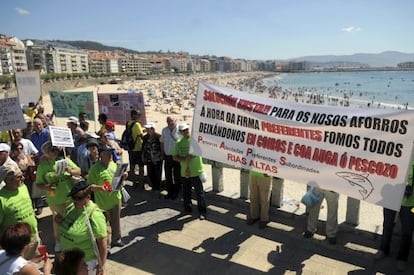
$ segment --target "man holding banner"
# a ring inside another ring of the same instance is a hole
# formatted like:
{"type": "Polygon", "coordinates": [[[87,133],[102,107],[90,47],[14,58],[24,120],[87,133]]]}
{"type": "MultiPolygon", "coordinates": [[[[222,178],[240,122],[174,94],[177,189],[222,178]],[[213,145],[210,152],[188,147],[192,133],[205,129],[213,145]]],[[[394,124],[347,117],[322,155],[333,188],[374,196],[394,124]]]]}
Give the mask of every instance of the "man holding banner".
{"type": "Polygon", "coordinates": [[[202,179],[205,180],[202,158],[199,156],[189,154],[190,144],[189,126],[186,124],[181,124],[178,128],[182,137],[182,138],[177,141],[172,153],[174,160],[180,162],[181,168],[181,181],[183,185],[183,201],[184,211],[190,213],[192,212],[192,207],[191,196],[192,188],[194,188],[196,193],[199,216],[200,220],[205,220],[206,218],[207,207],[206,206],[202,179]]]}

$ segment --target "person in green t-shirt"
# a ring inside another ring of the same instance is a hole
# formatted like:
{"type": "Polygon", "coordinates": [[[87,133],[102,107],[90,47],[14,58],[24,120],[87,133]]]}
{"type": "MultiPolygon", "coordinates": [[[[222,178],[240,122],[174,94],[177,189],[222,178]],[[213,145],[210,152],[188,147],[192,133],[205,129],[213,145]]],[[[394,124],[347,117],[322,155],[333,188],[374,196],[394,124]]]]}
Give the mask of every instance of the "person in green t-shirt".
{"type": "Polygon", "coordinates": [[[103,210],[109,224],[112,232],[110,240],[112,240],[111,245],[120,247],[124,246],[121,236],[120,221],[121,201],[122,195],[120,190],[111,190],[111,184],[115,173],[117,169],[117,164],[112,159],[112,152],[113,148],[102,146],[99,148],[100,160],[91,166],[88,176],[88,182],[94,192],[96,204],[103,210]]]}
{"type": "Polygon", "coordinates": [[[107,229],[105,216],[100,208],[90,200],[91,190],[91,186],[84,181],[81,181],[74,185],[68,196],[73,202],[66,207],[63,213],[56,216],[56,221],[59,225],[60,235],[60,241],[63,252],[69,251],[75,248],[81,249],[85,254],[85,259],[90,270],[96,270],[96,274],[103,274],[108,251],[107,242],[107,229]],[[87,227],[89,222],[90,228],[87,227]]]}
{"type": "Polygon", "coordinates": [[[24,256],[28,259],[32,259],[35,254],[37,247],[39,243],[38,226],[28,189],[25,184],[23,184],[24,177],[22,172],[18,167],[16,163],[12,162],[0,167],[5,176],[4,180],[6,184],[3,189],[0,190],[0,232],[3,233],[8,226],[16,224],[20,222],[24,222],[30,225],[31,233],[31,241],[28,248],[25,252],[24,256]]]}
{"type": "Polygon", "coordinates": [[[380,260],[389,255],[392,236],[396,219],[396,215],[398,215],[401,223],[401,237],[399,251],[397,257],[397,267],[398,271],[404,271],[407,267],[407,262],[412,242],[412,238],[414,230],[414,194],[413,190],[414,186],[414,159],[411,164],[405,192],[402,201],[401,207],[399,212],[385,208],[383,210],[383,232],[380,247],[378,251],[374,256],[375,260],[380,260]]]}
{"type": "Polygon", "coordinates": [[[192,206],[191,197],[192,187],[194,187],[197,199],[197,204],[200,220],[206,219],[206,214],[207,210],[201,177],[203,179],[204,171],[202,159],[200,156],[196,156],[189,154],[190,144],[189,126],[186,124],[180,124],[178,128],[182,138],[178,140],[174,147],[172,154],[174,160],[180,162],[181,168],[181,181],[183,185],[183,204],[185,212],[192,212],[192,206]]]}
{"type": "Polygon", "coordinates": [[[46,200],[52,212],[53,218],[53,229],[55,244],[55,252],[60,252],[61,250],[59,240],[60,239],[58,226],[55,222],[55,216],[58,214],[62,214],[67,205],[72,201],[67,196],[71,189],[73,184],[72,176],[81,176],[81,169],[69,158],[60,159],[61,149],[52,145],[50,141],[43,144],[41,148],[44,155],[37,168],[36,179],[35,183],[38,184],[38,187],[48,191],[46,200]],[[62,170],[59,169],[63,166],[62,170]]]}

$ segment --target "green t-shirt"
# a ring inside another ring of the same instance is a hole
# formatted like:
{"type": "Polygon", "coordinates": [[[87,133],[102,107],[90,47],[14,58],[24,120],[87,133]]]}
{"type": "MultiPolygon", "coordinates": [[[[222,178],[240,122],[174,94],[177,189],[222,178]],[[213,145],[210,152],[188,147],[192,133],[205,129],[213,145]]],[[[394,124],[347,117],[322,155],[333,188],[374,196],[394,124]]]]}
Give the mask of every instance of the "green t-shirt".
{"type": "MultiPolygon", "coordinates": [[[[96,259],[93,248],[92,240],[91,240],[86,221],[86,216],[84,210],[76,208],[72,202],[64,211],[62,224],[60,226],[60,241],[63,252],[74,248],[78,248],[85,252],[85,260],[88,261],[96,259]]],[[[90,215],[90,219],[92,230],[96,239],[105,238],[107,234],[106,220],[104,215],[100,209],[91,201],[90,201],[87,207],[87,215],[90,215]],[[92,216],[90,214],[93,209],[92,216]]]]}
{"type": "Polygon", "coordinates": [[[130,120],[132,121],[129,121],[127,126],[130,127],[131,123],[135,123],[131,130],[132,130],[132,136],[135,141],[135,146],[133,150],[134,151],[141,151],[142,149],[142,140],[143,130],[140,123],[136,121],[130,120]],[[137,139],[137,136],[141,136],[139,137],[137,139]]]}
{"type": "MultiPolygon", "coordinates": [[[[204,173],[204,169],[202,159],[200,156],[193,156],[189,163],[185,162],[180,162],[181,166],[181,176],[185,178],[186,174],[187,166],[189,166],[190,170],[190,177],[195,177],[200,175],[204,173]]],[[[190,143],[190,137],[184,137],[180,139],[179,139],[173,149],[172,154],[174,156],[182,157],[186,157],[189,153],[190,143]]]]}
{"type": "MultiPolygon", "coordinates": [[[[36,178],[36,184],[51,184],[56,185],[55,193],[52,197],[50,191],[47,192],[47,203],[50,205],[56,205],[68,203],[72,201],[68,195],[71,191],[72,185],[72,179],[70,174],[66,171],[59,176],[55,175],[56,167],[55,160],[46,159],[41,161],[37,169],[36,178]]],[[[80,169],[70,158],[66,158],[67,163],[70,168],[75,169],[80,169]]]]}
{"type": "MultiPolygon", "coordinates": [[[[411,196],[408,197],[408,198],[404,196],[402,202],[402,206],[409,207],[414,207],[414,192],[412,192],[411,196]]],[[[413,178],[414,160],[411,164],[409,173],[407,185],[412,186],[413,182],[413,178]]]]}
{"type": "MultiPolygon", "coordinates": [[[[107,182],[112,183],[112,180],[117,169],[117,164],[112,161],[109,163],[107,168],[101,161],[97,162],[97,163],[93,164],[89,171],[88,176],[88,183],[92,185],[92,184],[100,186],[104,186],[104,183],[107,182]]],[[[111,209],[115,206],[118,205],[122,197],[121,191],[119,190],[110,192],[106,191],[94,191],[96,205],[97,204],[103,211],[111,209]]]]}
{"type": "Polygon", "coordinates": [[[37,240],[37,235],[38,231],[37,222],[32,206],[31,199],[26,185],[22,184],[17,190],[13,191],[4,188],[0,190],[0,232],[2,233],[8,226],[16,224],[20,222],[24,222],[29,224],[31,228],[32,234],[32,240],[37,240]]]}

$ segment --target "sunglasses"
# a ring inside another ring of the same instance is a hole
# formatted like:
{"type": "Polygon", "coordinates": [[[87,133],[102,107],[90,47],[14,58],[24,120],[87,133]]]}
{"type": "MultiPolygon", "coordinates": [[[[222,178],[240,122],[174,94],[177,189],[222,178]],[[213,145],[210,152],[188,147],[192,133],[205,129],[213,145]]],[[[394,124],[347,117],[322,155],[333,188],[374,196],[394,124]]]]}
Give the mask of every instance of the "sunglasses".
{"type": "Polygon", "coordinates": [[[15,149],[19,150],[23,150],[23,147],[18,147],[15,149]]]}

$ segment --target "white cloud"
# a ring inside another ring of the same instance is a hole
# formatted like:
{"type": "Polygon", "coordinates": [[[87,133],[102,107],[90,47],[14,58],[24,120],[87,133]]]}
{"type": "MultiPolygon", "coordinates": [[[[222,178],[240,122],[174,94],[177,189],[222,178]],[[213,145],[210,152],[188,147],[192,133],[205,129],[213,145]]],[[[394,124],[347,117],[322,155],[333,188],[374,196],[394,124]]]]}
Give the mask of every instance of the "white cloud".
{"type": "Polygon", "coordinates": [[[27,10],[22,8],[17,7],[16,10],[18,14],[25,16],[25,15],[29,15],[30,13],[31,12],[27,10]]]}
{"type": "Polygon", "coordinates": [[[349,27],[342,28],[341,30],[345,32],[351,33],[356,32],[358,32],[362,30],[360,27],[349,26],[349,27]]]}

